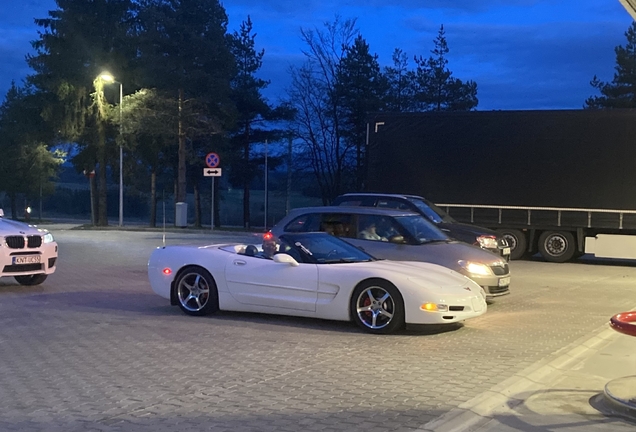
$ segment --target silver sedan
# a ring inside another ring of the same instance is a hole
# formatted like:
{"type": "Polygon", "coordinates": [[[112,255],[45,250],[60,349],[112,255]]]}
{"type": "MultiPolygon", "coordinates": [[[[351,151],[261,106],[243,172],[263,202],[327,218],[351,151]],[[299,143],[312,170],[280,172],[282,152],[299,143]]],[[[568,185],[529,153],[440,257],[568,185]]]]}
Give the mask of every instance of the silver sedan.
{"type": "Polygon", "coordinates": [[[483,287],[489,297],[499,296],[509,293],[510,277],[509,264],[495,254],[469,244],[452,240],[443,232],[419,214],[408,211],[358,207],[327,206],[294,209],[270,230],[276,237],[286,233],[321,231],[331,233],[361,248],[377,258],[403,261],[420,261],[438,264],[463,274],[476,282],[483,287]]]}

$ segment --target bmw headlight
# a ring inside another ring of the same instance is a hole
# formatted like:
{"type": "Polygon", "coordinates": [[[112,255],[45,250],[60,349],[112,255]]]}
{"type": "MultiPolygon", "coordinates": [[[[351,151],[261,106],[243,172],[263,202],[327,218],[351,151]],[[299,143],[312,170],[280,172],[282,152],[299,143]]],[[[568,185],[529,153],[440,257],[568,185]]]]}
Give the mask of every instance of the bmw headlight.
{"type": "Polygon", "coordinates": [[[54,242],[54,238],[52,234],[50,233],[45,233],[43,237],[43,243],[50,243],[54,242]]]}
{"type": "Polygon", "coordinates": [[[462,260],[458,261],[458,263],[461,267],[465,269],[469,274],[483,276],[488,276],[493,274],[491,270],[487,265],[480,263],[462,260]]]}
{"type": "Polygon", "coordinates": [[[477,236],[477,241],[480,247],[490,249],[497,249],[498,245],[497,244],[497,240],[495,236],[483,235],[478,237],[477,236]]]}

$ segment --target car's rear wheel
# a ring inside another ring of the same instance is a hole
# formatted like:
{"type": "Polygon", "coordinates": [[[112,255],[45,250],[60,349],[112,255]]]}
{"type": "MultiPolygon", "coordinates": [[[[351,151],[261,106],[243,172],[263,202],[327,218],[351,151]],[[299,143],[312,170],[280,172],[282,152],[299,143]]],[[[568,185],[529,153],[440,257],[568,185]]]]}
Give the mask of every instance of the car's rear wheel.
{"type": "Polygon", "coordinates": [[[351,300],[350,306],[353,319],[359,326],[370,333],[381,334],[385,334],[393,332],[404,326],[405,319],[404,304],[402,297],[396,287],[386,281],[377,279],[366,281],[360,284],[354,291],[351,300]]]}
{"type": "Polygon", "coordinates": [[[180,273],[175,282],[175,292],[178,304],[182,311],[189,315],[198,316],[206,315],[217,311],[219,307],[218,302],[218,291],[214,279],[207,270],[197,266],[190,266],[183,269],[180,273]]]}
{"type": "Polygon", "coordinates": [[[525,235],[522,231],[514,229],[499,229],[498,231],[506,240],[511,250],[510,257],[511,260],[515,260],[523,258],[527,251],[527,240],[525,235]]]}
{"type": "Polygon", "coordinates": [[[35,275],[14,276],[15,280],[21,285],[30,286],[38,285],[42,283],[46,280],[48,275],[44,274],[39,274],[35,275]]]}

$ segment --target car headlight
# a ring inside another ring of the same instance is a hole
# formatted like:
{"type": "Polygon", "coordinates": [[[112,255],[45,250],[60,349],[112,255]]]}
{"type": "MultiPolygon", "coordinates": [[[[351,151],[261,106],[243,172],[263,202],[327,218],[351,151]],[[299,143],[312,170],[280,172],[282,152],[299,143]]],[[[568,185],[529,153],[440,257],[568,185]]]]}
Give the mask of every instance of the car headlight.
{"type": "Polygon", "coordinates": [[[457,263],[469,273],[473,275],[488,276],[493,274],[491,270],[487,265],[480,263],[468,261],[461,260],[457,263]]]}
{"type": "Polygon", "coordinates": [[[495,236],[483,235],[478,237],[477,236],[477,241],[480,247],[490,249],[497,249],[498,245],[497,244],[497,240],[495,236]]]}
{"type": "Polygon", "coordinates": [[[54,242],[54,238],[52,234],[50,233],[45,233],[43,237],[43,243],[49,243],[54,242]]]}

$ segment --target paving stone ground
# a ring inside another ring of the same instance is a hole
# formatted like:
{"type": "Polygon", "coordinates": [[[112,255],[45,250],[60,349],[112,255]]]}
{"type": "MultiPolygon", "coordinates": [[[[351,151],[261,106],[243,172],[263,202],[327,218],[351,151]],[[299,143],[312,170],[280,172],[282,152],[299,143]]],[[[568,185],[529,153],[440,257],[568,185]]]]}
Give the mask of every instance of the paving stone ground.
{"type": "MultiPolygon", "coordinates": [[[[150,251],[162,243],[161,232],[71,230],[53,227],[60,249],[58,271],[39,287],[21,287],[10,278],[0,279],[0,431],[233,431],[412,431],[532,365],[605,324],[613,314],[636,307],[636,266],[610,262],[554,264],[537,261],[512,262],[512,294],[495,300],[486,315],[444,330],[413,329],[389,336],[368,336],[352,324],[309,319],[226,312],[201,318],[189,317],[150,291],[145,268],[150,251]]],[[[203,243],[255,238],[247,234],[193,233],[166,233],[167,243],[203,243]]]]}

